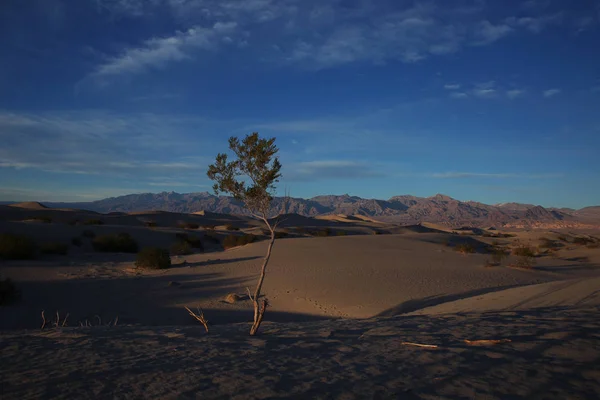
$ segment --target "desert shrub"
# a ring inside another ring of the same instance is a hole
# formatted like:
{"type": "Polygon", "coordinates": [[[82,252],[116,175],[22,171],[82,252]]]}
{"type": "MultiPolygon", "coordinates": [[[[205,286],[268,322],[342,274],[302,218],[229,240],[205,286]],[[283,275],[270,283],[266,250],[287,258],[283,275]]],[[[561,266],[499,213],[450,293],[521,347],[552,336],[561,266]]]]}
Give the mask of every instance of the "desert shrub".
{"type": "Polygon", "coordinates": [[[33,240],[27,236],[23,235],[9,234],[0,234],[0,259],[17,260],[31,259],[35,257],[36,253],[36,246],[33,240]]]}
{"type": "Polygon", "coordinates": [[[197,237],[188,235],[189,234],[183,233],[176,233],[176,237],[178,241],[183,242],[190,246],[190,247],[199,249],[203,250],[203,247],[201,239],[197,237]]]}
{"type": "Polygon", "coordinates": [[[521,257],[528,257],[532,258],[536,256],[533,250],[529,247],[524,245],[522,245],[512,250],[512,254],[521,257]]]}
{"type": "Polygon", "coordinates": [[[228,235],[223,241],[223,247],[226,249],[233,247],[240,246],[255,242],[258,238],[254,235],[250,234],[240,235],[241,236],[233,235],[228,235]]]}
{"type": "Polygon", "coordinates": [[[136,241],[127,233],[120,233],[116,234],[104,235],[96,237],[92,242],[94,250],[102,252],[115,252],[134,253],[138,251],[138,245],[136,241]]]}
{"type": "Polygon", "coordinates": [[[561,245],[561,244],[553,240],[543,237],[541,238],[540,239],[541,243],[539,246],[540,248],[549,249],[557,249],[562,246],[561,245]]]}
{"type": "Polygon", "coordinates": [[[344,231],[336,231],[336,236],[345,236],[348,234],[344,231]]]}
{"type": "Polygon", "coordinates": [[[170,254],[173,255],[187,255],[192,254],[192,248],[190,244],[188,242],[184,241],[179,241],[171,245],[170,250],[170,254]]]}
{"type": "Polygon", "coordinates": [[[463,243],[455,246],[454,250],[462,254],[468,254],[475,253],[476,250],[475,249],[473,245],[469,243],[463,243]]]}
{"type": "Polygon", "coordinates": [[[82,232],[82,236],[88,238],[94,238],[96,235],[94,231],[90,230],[85,230],[82,232]]]}
{"type": "Polygon", "coordinates": [[[83,244],[83,242],[80,237],[73,237],[71,241],[72,245],[76,246],[77,247],[81,247],[83,244]]]}
{"type": "Polygon", "coordinates": [[[568,242],[568,239],[563,235],[559,236],[558,235],[557,239],[564,242],[568,242]]]}
{"type": "Polygon", "coordinates": [[[206,230],[214,231],[216,227],[215,225],[203,225],[202,228],[206,230]]]}
{"type": "Polygon", "coordinates": [[[492,259],[490,260],[496,265],[501,265],[502,261],[507,257],[507,254],[505,250],[501,248],[491,248],[492,259]]]}
{"type": "Polygon", "coordinates": [[[191,222],[183,222],[177,225],[182,229],[185,229],[194,230],[198,229],[201,226],[197,223],[191,222]]]}
{"type": "Polygon", "coordinates": [[[104,223],[102,220],[98,219],[90,219],[83,222],[83,225],[103,225],[104,223]]]}
{"type": "Polygon", "coordinates": [[[240,230],[240,228],[231,224],[226,225],[226,227],[227,230],[238,231],[240,230]]]}
{"type": "Polygon", "coordinates": [[[53,255],[67,255],[69,246],[66,244],[58,242],[47,242],[40,245],[40,251],[42,254],[53,255]]]}
{"type": "Polygon", "coordinates": [[[148,269],[165,269],[170,268],[171,264],[171,260],[170,255],[168,250],[160,248],[152,247],[146,247],[141,250],[137,255],[136,259],[135,264],[137,268],[148,269]]]}
{"type": "Polygon", "coordinates": [[[8,278],[4,279],[0,279],[0,306],[3,306],[11,304],[17,301],[20,297],[20,292],[14,284],[11,279],[8,278]]]}
{"type": "Polygon", "coordinates": [[[517,236],[514,234],[504,233],[499,235],[501,236],[499,237],[508,238],[512,238],[517,236]]]}

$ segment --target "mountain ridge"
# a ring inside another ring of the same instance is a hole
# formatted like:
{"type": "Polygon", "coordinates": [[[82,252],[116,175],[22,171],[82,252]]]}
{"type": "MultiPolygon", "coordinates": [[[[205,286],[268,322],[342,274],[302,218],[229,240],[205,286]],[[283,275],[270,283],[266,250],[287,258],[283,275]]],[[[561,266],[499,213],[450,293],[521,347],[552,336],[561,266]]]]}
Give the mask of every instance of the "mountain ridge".
{"type": "MultiPolygon", "coordinates": [[[[514,203],[505,203],[490,205],[473,201],[461,201],[442,194],[426,197],[407,195],[393,196],[386,200],[380,199],[368,199],[346,194],[342,195],[320,195],[307,199],[290,197],[286,211],[308,217],[339,214],[350,215],[360,215],[388,222],[403,224],[412,224],[426,222],[437,223],[452,227],[466,226],[489,227],[542,227],[546,228],[579,227],[600,222],[600,206],[586,207],[580,210],[573,210],[562,208],[546,208],[538,205],[514,203]]],[[[170,192],[130,194],[89,202],[43,202],[43,205],[54,208],[71,208],[86,209],[102,213],[117,212],[162,211],[188,213],[203,211],[230,214],[248,215],[241,201],[225,196],[216,196],[207,192],[180,193],[170,192]]],[[[274,208],[281,209],[283,197],[275,197],[274,208]]]]}

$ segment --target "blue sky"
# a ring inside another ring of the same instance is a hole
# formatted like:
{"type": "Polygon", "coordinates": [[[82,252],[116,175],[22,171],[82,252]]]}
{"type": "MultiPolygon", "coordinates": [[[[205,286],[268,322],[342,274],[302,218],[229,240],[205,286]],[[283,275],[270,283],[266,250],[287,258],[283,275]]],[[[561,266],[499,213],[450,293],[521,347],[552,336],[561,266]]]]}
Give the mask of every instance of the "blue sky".
{"type": "Polygon", "coordinates": [[[227,138],[257,131],[264,136],[277,136],[284,176],[279,186],[297,197],[344,193],[382,199],[401,194],[427,196],[443,193],[459,199],[495,203],[512,201],[577,208],[600,203],[600,0],[535,0],[529,1],[481,0],[371,1],[355,0],[4,0],[0,8],[0,200],[85,201],[131,193],[168,191],[197,192],[211,189],[205,171],[217,153],[227,150],[227,138]]]}

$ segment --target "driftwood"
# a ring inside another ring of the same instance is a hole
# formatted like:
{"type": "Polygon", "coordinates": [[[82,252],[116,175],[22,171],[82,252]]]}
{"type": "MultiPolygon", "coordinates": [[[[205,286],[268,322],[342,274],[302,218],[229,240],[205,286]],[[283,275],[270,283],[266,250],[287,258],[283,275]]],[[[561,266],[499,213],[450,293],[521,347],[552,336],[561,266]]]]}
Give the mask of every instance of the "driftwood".
{"type": "Polygon", "coordinates": [[[437,348],[440,346],[434,345],[424,344],[409,342],[403,342],[400,344],[405,345],[418,347],[425,348],[437,348]]]}

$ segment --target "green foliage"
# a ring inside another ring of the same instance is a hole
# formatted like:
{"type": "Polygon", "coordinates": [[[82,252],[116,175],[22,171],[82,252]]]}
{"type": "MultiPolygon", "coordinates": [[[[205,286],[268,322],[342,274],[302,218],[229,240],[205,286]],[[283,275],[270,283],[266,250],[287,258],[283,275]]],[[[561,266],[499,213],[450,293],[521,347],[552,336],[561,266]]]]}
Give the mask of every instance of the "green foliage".
{"type": "Polygon", "coordinates": [[[257,241],[258,237],[254,235],[250,234],[246,234],[244,235],[228,235],[223,241],[223,247],[226,249],[238,246],[242,246],[257,241]]]}
{"type": "Polygon", "coordinates": [[[469,243],[463,243],[456,245],[454,249],[458,252],[462,254],[468,254],[475,253],[476,251],[473,245],[469,243]]]}
{"type": "Polygon", "coordinates": [[[113,234],[98,236],[92,242],[94,250],[101,252],[112,252],[135,253],[138,251],[138,243],[127,233],[119,233],[117,234],[113,234]]]}
{"type": "Polygon", "coordinates": [[[71,241],[72,245],[76,246],[77,247],[81,247],[83,244],[83,242],[80,237],[73,237],[71,241]]]}
{"type": "Polygon", "coordinates": [[[13,303],[17,301],[20,297],[20,292],[14,284],[11,279],[8,278],[4,279],[0,279],[0,306],[5,306],[13,303]]]}
{"type": "Polygon", "coordinates": [[[33,240],[27,236],[7,233],[9,234],[0,234],[0,259],[15,260],[23,260],[35,258],[36,252],[36,246],[33,240]]]}
{"type": "Polygon", "coordinates": [[[42,254],[53,255],[67,255],[69,247],[67,244],[56,242],[45,242],[40,247],[40,251],[42,254]]]}
{"type": "Polygon", "coordinates": [[[90,219],[83,222],[83,225],[103,225],[104,223],[102,220],[98,219],[90,219]]]}
{"type": "Polygon", "coordinates": [[[137,255],[136,259],[135,264],[137,268],[148,269],[165,269],[170,268],[171,264],[171,260],[170,255],[168,250],[160,248],[152,247],[146,247],[140,251],[137,255]]]}
{"type": "Polygon", "coordinates": [[[229,148],[237,158],[229,162],[227,154],[221,153],[217,155],[215,164],[208,166],[207,176],[215,182],[213,189],[217,195],[221,192],[232,195],[236,199],[242,201],[252,213],[261,213],[264,217],[268,214],[276,183],[280,177],[281,164],[276,156],[278,149],[275,144],[275,138],[266,139],[262,138],[256,132],[246,136],[242,141],[235,137],[229,138],[229,148]],[[249,185],[238,177],[247,176],[250,181],[249,185]]]}
{"type": "Polygon", "coordinates": [[[94,238],[96,235],[94,231],[86,229],[82,232],[82,236],[86,238],[94,238]]]}

